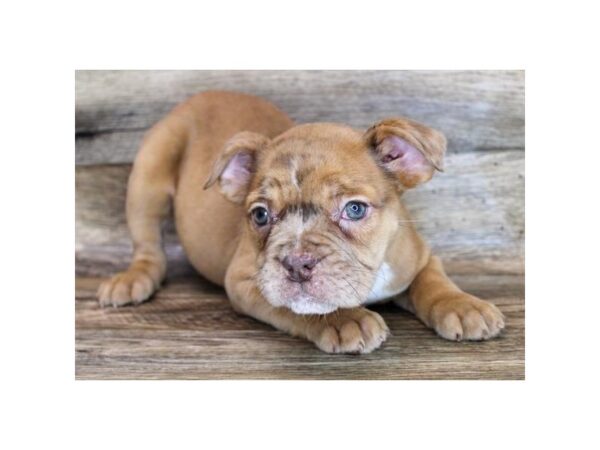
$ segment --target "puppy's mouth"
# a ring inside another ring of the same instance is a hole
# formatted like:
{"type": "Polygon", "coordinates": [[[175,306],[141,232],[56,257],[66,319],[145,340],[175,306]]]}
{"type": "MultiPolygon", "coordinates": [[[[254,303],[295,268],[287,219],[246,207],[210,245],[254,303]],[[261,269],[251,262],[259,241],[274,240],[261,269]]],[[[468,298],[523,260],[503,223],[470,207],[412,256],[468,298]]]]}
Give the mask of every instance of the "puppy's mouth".
{"type": "Polygon", "coordinates": [[[322,262],[311,267],[305,267],[306,261],[302,260],[293,266],[280,263],[278,259],[273,258],[260,269],[257,281],[262,293],[267,301],[275,307],[285,307],[297,314],[316,314],[320,315],[332,313],[341,308],[354,308],[359,306],[366,300],[372,279],[365,278],[365,272],[352,273],[352,268],[339,265],[341,264],[327,265],[322,262]]]}
{"type": "Polygon", "coordinates": [[[300,283],[288,280],[287,279],[284,283],[288,285],[285,290],[291,295],[288,298],[288,306],[295,314],[327,314],[335,311],[339,307],[324,300],[314,293],[314,286],[312,286],[311,282],[304,282],[300,283]]]}

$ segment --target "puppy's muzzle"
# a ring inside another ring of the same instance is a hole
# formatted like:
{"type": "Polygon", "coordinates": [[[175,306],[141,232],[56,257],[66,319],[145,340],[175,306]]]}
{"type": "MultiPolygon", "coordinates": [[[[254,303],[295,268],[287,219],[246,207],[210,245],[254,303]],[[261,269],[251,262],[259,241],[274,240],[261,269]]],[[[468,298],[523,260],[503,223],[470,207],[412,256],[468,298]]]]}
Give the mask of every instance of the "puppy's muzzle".
{"type": "Polygon", "coordinates": [[[318,259],[311,255],[305,254],[293,254],[285,257],[281,262],[281,263],[288,273],[288,279],[292,281],[302,283],[310,280],[312,276],[313,270],[319,261],[318,259]]]}

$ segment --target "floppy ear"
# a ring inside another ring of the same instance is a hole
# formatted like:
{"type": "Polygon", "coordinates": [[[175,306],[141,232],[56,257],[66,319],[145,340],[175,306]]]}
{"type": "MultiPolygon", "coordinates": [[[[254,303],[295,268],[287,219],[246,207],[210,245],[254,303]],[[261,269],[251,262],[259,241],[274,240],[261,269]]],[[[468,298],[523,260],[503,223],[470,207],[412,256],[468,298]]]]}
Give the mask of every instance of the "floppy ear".
{"type": "Polygon", "coordinates": [[[435,171],[443,171],[443,158],[446,148],[446,140],[443,134],[431,128],[406,118],[392,118],[381,121],[369,128],[364,136],[367,143],[379,164],[387,171],[393,173],[405,188],[412,188],[431,179],[435,171]]]}
{"type": "Polygon", "coordinates": [[[249,184],[255,169],[256,152],[264,148],[269,142],[268,138],[260,134],[252,132],[240,132],[228,140],[225,144],[220,156],[217,158],[210,175],[203,189],[208,189],[218,180],[221,192],[229,199],[236,203],[242,203],[247,194],[249,184]]]}

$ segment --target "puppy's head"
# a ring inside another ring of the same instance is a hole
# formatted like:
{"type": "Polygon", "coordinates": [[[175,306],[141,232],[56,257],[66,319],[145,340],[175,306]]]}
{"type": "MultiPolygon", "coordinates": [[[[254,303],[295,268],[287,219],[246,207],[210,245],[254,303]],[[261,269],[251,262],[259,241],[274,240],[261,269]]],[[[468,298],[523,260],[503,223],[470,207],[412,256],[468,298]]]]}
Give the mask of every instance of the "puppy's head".
{"type": "Polygon", "coordinates": [[[218,181],[222,192],[231,200],[243,204],[247,212],[246,225],[258,254],[256,280],[266,299],[276,307],[285,306],[300,314],[325,314],[340,308],[357,307],[367,299],[389,243],[398,229],[401,211],[399,197],[404,190],[429,180],[436,170],[441,170],[446,141],[442,134],[416,122],[400,118],[381,121],[362,134],[344,126],[332,124],[311,124],[294,127],[272,140],[258,134],[247,132],[237,134],[227,143],[205,187],[218,181]]]}

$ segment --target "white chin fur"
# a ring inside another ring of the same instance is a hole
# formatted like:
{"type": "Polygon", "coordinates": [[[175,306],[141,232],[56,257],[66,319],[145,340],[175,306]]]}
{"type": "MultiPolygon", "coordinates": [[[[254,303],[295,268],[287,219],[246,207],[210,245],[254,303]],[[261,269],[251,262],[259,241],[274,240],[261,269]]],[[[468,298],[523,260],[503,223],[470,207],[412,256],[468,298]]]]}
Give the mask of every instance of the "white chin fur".
{"type": "Polygon", "coordinates": [[[334,311],[338,308],[333,305],[327,303],[323,303],[304,300],[299,300],[295,301],[292,301],[289,306],[292,311],[297,314],[327,314],[334,311]]]}

